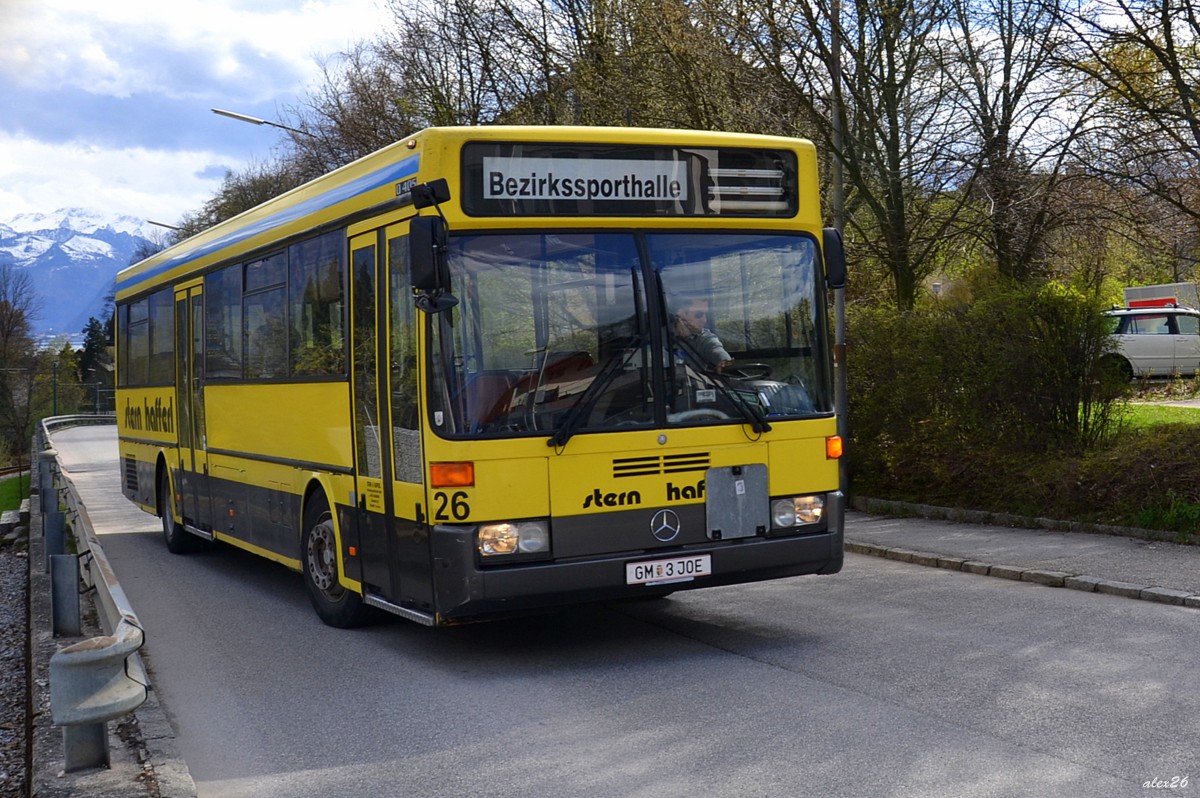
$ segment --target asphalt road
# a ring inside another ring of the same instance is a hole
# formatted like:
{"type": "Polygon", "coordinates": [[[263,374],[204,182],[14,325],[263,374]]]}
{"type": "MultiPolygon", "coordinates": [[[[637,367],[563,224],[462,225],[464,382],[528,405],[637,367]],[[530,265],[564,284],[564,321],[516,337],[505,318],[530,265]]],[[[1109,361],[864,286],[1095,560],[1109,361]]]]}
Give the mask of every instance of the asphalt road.
{"type": "MultiPolygon", "coordinates": [[[[374,796],[1128,796],[1148,794],[1145,785],[1189,778],[1184,794],[1200,789],[1196,731],[1200,726],[1200,630],[1196,610],[1038,586],[849,554],[842,574],[678,594],[663,601],[583,607],[531,618],[451,629],[428,629],[398,620],[354,632],[327,628],[311,612],[298,574],[227,547],[185,558],[168,554],[149,517],[135,511],[130,520],[102,537],[103,545],[146,629],[145,657],[201,798],[374,796]]],[[[95,430],[69,430],[100,464],[109,456],[95,430]]]]}

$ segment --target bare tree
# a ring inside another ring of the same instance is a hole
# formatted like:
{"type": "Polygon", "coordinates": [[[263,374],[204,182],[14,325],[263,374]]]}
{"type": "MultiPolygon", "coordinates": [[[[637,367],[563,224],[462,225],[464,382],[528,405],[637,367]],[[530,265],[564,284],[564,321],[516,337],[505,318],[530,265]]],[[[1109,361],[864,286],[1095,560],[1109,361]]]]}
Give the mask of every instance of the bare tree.
{"type": "Polygon", "coordinates": [[[940,70],[954,86],[948,111],[969,123],[963,156],[973,166],[969,184],[977,211],[987,222],[964,229],[978,235],[991,254],[999,274],[1020,281],[1028,280],[1046,267],[1046,235],[1065,221],[1072,175],[1077,176],[1075,144],[1091,119],[1093,102],[1083,94],[1081,78],[1069,66],[1073,39],[1062,27],[1059,0],[951,0],[951,27],[939,38],[942,59],[940,70]]]}
{"type": "Polygon", "coordinates": [[[386,43],[363,43],[326,61],[323,66],[321,82],[311,89],[301,106],[288,109],[287,116],[298,132],[289,133],[290,150],[286,159],[295,179],[309,180],[391,144],[429,124],[420,107],[421,88],[413,84],[408,76],[414,59],[420,57],[416,51],[396,50],[386,43]]]}
{"type": "MultiPolygon", "coordinates": [[[[416,115],[431,125],[478,125],[505,121],[512,109],[537,97],[545,98],[557,68],[549,42],[536,49],[529,44],[542,36],[545,43],[550,35],[537,27],[539,8],[535,3],[512,10],[501,0],[455,0],[447,4],[424,0],[417,2],[390,1],[396,20],[395,28],[377,45],[377,52],[389,69],[402,80],[416,115]]],[[[543,104],[539,123],[556,123],[554,108],[543,104]]]]}
{"type": "Polygon", "coordinates": [[[458,0],[450,4],[396,4],[398,27],[383,51],[393,71],[402,73],[424,116],[433,124],[573,124],[779,131],[779,122],[768,115],[784,104],[762,102],[761,77],[746,60],[726,48],[730,26],[713,13],[716,8],[674,0],[539,0],[530,4],[513,0],[458,0]]]}
{"type": "Polygon", "coordinates": [[[288,157],[269,162],[254,162],[240,172],[227,172],[220,188],[198,211],[184,216],[175,232],[176,241],[192,236],[220,222],[233,217],[291,189],[312,178],[307,177],[295,158],[288,157]]]}
{"type": "Polygon", "coordinates": [[[3,429],[5,453],[10,456],[18,456],[28,449],[34,412],[34,387],[38,373],[36,343],[32,336],[32,322],[39,314],[41,309],[29,274],[10,265],[2,265],[0,269],[0,425],[3,429]]]}
{"type": "Polygon", "coordinates": [[[1098,0],[1083,7],[1070,20],[1086,55],[1075,64],[1092,81],[1109,122],[1095,131],[1098,144],[1096,170],[1107,178],[1128,182],[1165,201],[1184,214],[1200,223],[1200,13],[1194,4],[1180,0],[1098,0]]]}
{"type": "Polygon", "coordinates": [[[726,15],[739,21],[742,51],[752,54],[765,80],[816,123],[815,137],[842,165],[848,190],[846,225],[862,260],[879,264],[890,280],[893,302],[900,308],[912,307],[920,282],[932,269],[950,242],[953,224],[968,199],[962,189],[970,177],[969,162],[962,151],[966,123],[947,111],[948,79],[940,67],[934,39],[947,13],[943,0],[909,0],[883,5],[866,0],[848,2],[781,0],[764,4],[747,0],[728,0],[726,15]]]}

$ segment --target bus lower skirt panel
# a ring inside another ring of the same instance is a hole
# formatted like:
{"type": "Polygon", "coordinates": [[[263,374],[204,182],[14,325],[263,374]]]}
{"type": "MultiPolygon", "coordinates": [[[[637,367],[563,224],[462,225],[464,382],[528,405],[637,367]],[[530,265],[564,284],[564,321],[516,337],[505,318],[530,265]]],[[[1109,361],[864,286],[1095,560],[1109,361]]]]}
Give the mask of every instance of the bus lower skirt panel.
{"type": "Polygon", "coordinates": [[[433,532],[435,561],[444,566],[437,570],[436,589],[437,616],[440,622],[463,621],[475,616],[506,614],[568,604],[625,599],[671,592],[805,575],[835,573],[842,567],[844,538],[839,530],[789,538],[758,538],[687,550],[684,554],[698,556],[711,555],[711,574],[684,581],[653,584],[627,584],[627,564],[673,557],[679,553],[628,554],[570,562],[546,562],[487,569],[477,567],[471,554],[461,552],[462,536],[433,532]]]}

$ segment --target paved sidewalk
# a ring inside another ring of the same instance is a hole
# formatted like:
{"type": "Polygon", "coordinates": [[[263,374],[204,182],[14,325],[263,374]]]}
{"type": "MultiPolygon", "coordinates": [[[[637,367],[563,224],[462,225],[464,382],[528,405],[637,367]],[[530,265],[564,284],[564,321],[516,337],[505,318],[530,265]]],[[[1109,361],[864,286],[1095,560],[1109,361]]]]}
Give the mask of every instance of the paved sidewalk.
{"type": "Polygon", "coordinates": [[[1200,547],[1083,532],[1063,532],[921,518],[901,518],[848,511],[846,518],[846,551],[865,553],[903,561],[1023,581],[1200,608],[1200,547]]]}

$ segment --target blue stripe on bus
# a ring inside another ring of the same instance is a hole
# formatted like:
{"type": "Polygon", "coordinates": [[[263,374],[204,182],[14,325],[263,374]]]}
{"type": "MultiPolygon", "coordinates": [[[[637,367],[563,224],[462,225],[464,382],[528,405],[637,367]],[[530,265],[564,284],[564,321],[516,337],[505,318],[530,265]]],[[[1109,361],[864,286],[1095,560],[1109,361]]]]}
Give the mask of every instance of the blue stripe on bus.
{"type": "Polygon", "coordinates": [[[401,161],[394,163],[276,213],[255,223],[235,230],[207,244],[181,253],[167,260],[150,270],[122,279],[118,275],[117,290],[122,291],[219,250],[244,241],[270,229],[288,224],[308,215],[313,214],[356,196],[416,175],[418,156],[414,155],[401,161]]]}

